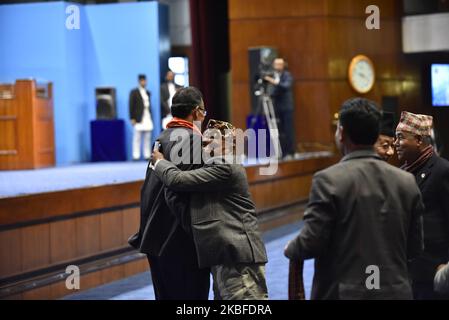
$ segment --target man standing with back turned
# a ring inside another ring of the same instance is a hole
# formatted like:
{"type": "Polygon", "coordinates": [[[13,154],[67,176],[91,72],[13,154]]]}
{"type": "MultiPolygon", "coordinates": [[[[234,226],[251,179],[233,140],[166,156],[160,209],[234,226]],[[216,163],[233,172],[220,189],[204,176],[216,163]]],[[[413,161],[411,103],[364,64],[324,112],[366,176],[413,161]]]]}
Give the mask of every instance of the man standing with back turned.
{"type": "Polygon", "coordinates": [[[409,280],[407,262],[422,251],[422,222],[421,217],[423,206],[420,193],[413,176],[386,163],[374,151],[373,146],[379,136],[379,126],[381,115],[374,102],[359,97],[345,101],[340,111],[339,120],[335,137],[337,145],[344,156],[339,163],[315,174],[308,205],[304,217],[304,225],[298,236],[287,245],[285,252],[286,256],[293,260],[315,258],[315,272],[312,291],[312,299],[412,299],[412,289],[409,280]]]}

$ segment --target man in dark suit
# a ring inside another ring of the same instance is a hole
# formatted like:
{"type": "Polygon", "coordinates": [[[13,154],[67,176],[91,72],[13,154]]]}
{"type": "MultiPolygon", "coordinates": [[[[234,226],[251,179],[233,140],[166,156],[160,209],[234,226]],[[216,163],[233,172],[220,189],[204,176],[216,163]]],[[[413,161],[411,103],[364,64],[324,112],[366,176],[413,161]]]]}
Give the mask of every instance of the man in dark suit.
{"type": "Polygon", "coordinates": [[[374,152],[373,147],[379,133],[380,112],[372,101],[356,97],[345,102],[341,108],[336,134],[336,143],[344,156],[339,163],[315,174],[308,205],[304,217],[304,225],[298,236],[287,245],[285,252],[286,256],[294,260],[315,258],[315,272],[312,291],[312,299],[412,299],[412,290],[408,275],[408,262],[422,251],[422,219],[423,206],[419,190],[412,175],[390,165],[384,161],[374,152]]]}
{"type": "Polygon", "coordinates": [[[133,142],[132,152],[133,160],[139,160],[141,156],[141,146],[142,136],[144,137],[143,148],[144,158],[149,159],[151,152],[151,133],[153,129],[153,122],[151,110],[151,94],[146,88],[147,81],[145,75],[141,74],[138,76],[139,86],[130,92],[129,101],[129,108],[130,120],[133,127],[133,142]]]}
{"type": "Polygon", "coordinates": [[[282,58],[278,58],[273,61],[273,67],[275,71],[275,77],[266,76],[264,79],[273,85],[273,91],[271,95],[276,115],[279,120],[279,130],[280,140],[283,157],[290,160],[295,154],[295,141],[294,118],[294,105],[292,89],[293,83],[293,77],[286,67],[286,61],[282,58]]]}
{"type": "MultiPolygon", "coordinates": [[[[190,232],[189,196],[180,194],[176,200],[178,211],[171,212],[165,199],[164,186],[153,170],[149,168],[141,191],[141,216],[139,232],[130,238],[129,243],[141,252],[146,254],[149,260],[156,299],[161,300],[204,300],[208,299],[210,280],[210,268],[199,269],[196,251],[190,232]]],[[[176,163],[181,170],[189,170],[201,167],[201,132],[195,124],[204,120],[206,112],[200,91],[192,86],[178,91],[173,98],[172,111],[174,118],[157,139],[161,145],[161,149],[165,157],[176,163]],[[195,145],[199,145],[199,155],[197,149],[195,145]]]]}
{"type": "Polygon", "coordinates": [[[449,162],[436,154],[431,144],[431,132],[433,125],[433,120],[432,116],[403,112],[399,123],[396,129],[396,137],[395,144],[399,160],[405,163],[401,168],[413,174],[421,191],[425,208],[423,218],[424,240],[424,252],[414,262],[411,267],[414,295],[415,299],[448,299],[449,295],[442,295],[435,292],[433,286],[433,281],[439,265],[447,263],[449,259],[449,162]]]}
{"type": "Polygon", "coordinates": [[[265,247],[258,228],[258,223],[254,204],[249,193],[249,187],[245,171],[242,165],[236,163],[234,143],[226,144],[225,139],[234,140],[231,133],[213,149],[214,156],[207,161],[204,167],[188,171],[182,171],[169,161],[165,160],[163,154],[153,150],[152,161],[155,161],[154,168],[156,174],[168,189],[180,193],[187,193],[190,197],[191,228],[200,267],[210,267],[213,275],[215,299],[224,300],[259,300],[268,298],[264,268],[267,258],[265,247]]]}
{"type": "Polygon", "coordinates": [[[165,81],[161,86],[160,90],[161,108],[161,118],[165,118],[167,116],[171,114],[171,105],[172,101],[171,101],[173,97],[176,92],[176,90],[182,87],[174,83],[174,73],[170,70],[169,70],[166,75],[165,81]]]}

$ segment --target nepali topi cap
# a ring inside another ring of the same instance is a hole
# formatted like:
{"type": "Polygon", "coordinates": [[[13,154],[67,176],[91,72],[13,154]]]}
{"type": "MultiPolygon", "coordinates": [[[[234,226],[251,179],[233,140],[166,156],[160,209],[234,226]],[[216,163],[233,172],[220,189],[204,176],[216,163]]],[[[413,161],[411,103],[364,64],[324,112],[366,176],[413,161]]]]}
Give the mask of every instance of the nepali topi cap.
{"type": "Polygon", "coordinates": [[[414,114],[409,112],[403,111],[398,125],[395,132],[401,131],[402,132],[406,132],[417,135],[422,136],[431,136],[431,132],[433,127],[433,117],[428,115],[414,114]]]}

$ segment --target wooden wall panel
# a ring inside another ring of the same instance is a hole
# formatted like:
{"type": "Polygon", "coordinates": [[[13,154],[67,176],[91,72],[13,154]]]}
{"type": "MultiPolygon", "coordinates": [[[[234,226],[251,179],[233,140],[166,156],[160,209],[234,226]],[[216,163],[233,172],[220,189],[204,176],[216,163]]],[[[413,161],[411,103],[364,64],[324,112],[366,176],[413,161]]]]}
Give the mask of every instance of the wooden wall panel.
{"type": "Polygon", "coordinates": [[[35,141],[34,146],[34,151],[36,162],[35,168],[44,167],[55,163],[55,149],[54,134],[53,111],[52,84],[49,84],[49,96],[45,98],[35,96],[34,99],[35,110],[34,117],[34,133],[33,133],[35,141]]]}
{"type": "Polygon", "coordinates": [[[14,155],[18,152],[17,125],[17,116],[0,115],[0,132],[2,133],[0,136],[0,152],[4,155],[10,154],[14,155]]]}
{"type": "Polygon", "coordinates": [[[45,300],[52,299],[51,288],[50,286],[43,286],[45,287],[38,288],[33,290],[27,291],[22,294],[22,298],[25,300],[45,300]]]}
{"type": "Polygon", "coordinates": [[[101,271],[101,279],[102,283],[107,283],[111,282],[125,278],[125,270],[124,265],[118,265],[101,271]]]}
{"type": "Polygon", "coordinates": [[[260,46],[273,46],[278,48],[280,54],[288,60],[289,64],[289,68],[296,80],[322,79],[327,77],[327,54],[325,50],[327,46],[327,20],[323,18],[319,17],[315,18],[281,19],[268,20],[230,21],[230,41],[232,73],[232,80],[238,82],[249,80],[248,54],[248,48],[260,46]]]}
{"type": "Polygon", "coordinates": [[[333,133],[331,130],[331,114],[329,111],[329,82],[322,80],[317,81],[303,81],[297,82],[294,88],[294,94],[296,103],[296,107],[294,115],[295,119],[295,130],[297,143],[313,141],[323,143],[328,143],[332,141],[333,133]]]}
{"type": "Polygon", "coordinates": [[[149,265],[148,261],[145,256],[144,258],[134,261],[133,261],[124,265],[124,269],[125,277],[127,277],[149,270],[149,265]]]}
{"type": "Polygon", "coordinates": [[[122,244],[127,246],[128,242],[128,238],[139,230],[140,220],[140,208],[132,208],[130,209],[126,209],[122,211],[123,231],[123,235],[122,244]]]}
{"type": "Polygon", "coordinates": [[[19,300],[23,299],[30,300],[40,300],[57,299],[102,285],[114,281],[140,273],[149,270],[148,260],[144,257],[134,261],[89,273],[81,273],[80,284],[80,290],[68,290],[65,285],[65,280],[56,282],[48,285],[2,298],[8,300],[19,300]]]}
{"type": "MultiPolygon", "coordinates": [[[[99,286],[103,284],[101,274],[102,271],[97,271],[99,272],[94,272],[85,274],[81,273],[80,284],[80,289],[82,290],[86,290],[95,287],[99,286]]],[[[74,294],[77,291],[73,291],[74,294]]]]}
{"type": "MultiPolygon", "coordinates": [[[[74,290],[71,290],[67,289],[66,285],[65,280],[64,281],[60,281],[52,284],[50,286],[50,295],[49,299],[57,299],[74,293],[74,290]]],[[[83,279],[84,280],[82,276],[80,278],[80,290],[83,283],[84,286],[84,282],[82,283],[83,279]]]]}
{"type": "Polygon", "coordinates": [[[5,139],[13,143],[14,150],[11,150],[8,144],[4,150],[4,142],[0,142],[0,169],[6,170],[23,169],[30,169],[51,166],[55,164],[54,147],[53,104],[51,92],[52,88],[51,84],[48,85],[49,96],[44,98],[37,95],[38,88],[34,80],[17,80],[14,86],[10,86],[0,85],[0,127],[5,133],[5,139]],[[8,88],[12,88],[13,95],[9,95],[5,98],[5,91],[11,90],[8,88]],[[14,126],[4,121],[14,119],[14,126]]]}
{"type": "Polygon", "coordinates": [[[21,230],[22,238],[20,251],[22,255],[22,271],[25,272],[49,266],[51,261],[50,254],[50,229],[48,224],[43,224],[22,228],[21,230]]]}
{"type": "Polygon", "coordinates": [[[100,217],[101,251],[107,251],[119,248],[123,245],[123,223],[122,210],[103,214],[100,217]]]}
{"type": "Polygon", "coordinates": [[[367,16],[365,12],[366,7],[370,5],[376,5],[380,8],[381,14],[381,19],[390,18],[396,18],[402,14],[402,0],[392,0],[326,0],[326,9],[328,14],[337,16],[358,17],[363,18],[363,22],[367,16]]]}
{"type": "Polygon", "coordinates": [[[258,212],[272,209],[278,207],[281,203],[285,205],[291,204],[306,200],[308,197],[313,174],[308,174],[310,175],[298,176],[285,179],[280,179],[274,182],[263,183],[250,186],[250,191],[258,212]]]}
{"type": "Polygon", "coordinates": [[[242,82],[233,82],[231,100],[232,109],[231,110],[231,121],[237,128],[241,128],[246,129],[246,118],[250,111],[250,103],[249,84],[246,80],[242,82]]]}
{"type": "Polygon", "coordinates": [[[85,257],[93,255],[101,252],[101,242],[100,219],[100,215],[90,215],[92,216],[80,217],[75,219],[76,227],[76,242],[77,253],[78,257],[85,257]]]}
{"type": "Polygon", "coordinates": [[[114,207],[114,206],[135,205],[139,203],[140,199],[140,189],[143,181],[126,183],[87,188],[69,190],[25,196],[0,199],[0,225],[7,225],[57,217],[75,213],[114,207]]]}
{"type": "Polygon", "coordinates": [[[328,70],[326,49],[327,45],[327,21],[325,17],[325,1],[306,2],[290,1],[283,1],[277,5],[270,1],[263,5],[255,1],[230,1],[230,36],[232,83],[232,122],[238,126],[245,128],[245,120],[250,111],[250,84],[248,62],[248,48],[259,46],[273,46],[278,48],[280,55],[287,59],[290,70],[294,78],[295,119],[296,143],[311,141],[328,142],[330,135],[327,128],[319,130],[309,124],[312,116],[316,113],[321,116],[320,110],[328,108],[325,91],[321,90],[310,90],[311,87],[316,87],[316,82],[327,78],[328,70]],[[305,103],[303,98],[304,92],[300,92],[298,88],[310,86],[306,96],[312,95],[320,98],[318,104],[316,100],[305,103]]]}
{"type": "Polygon", "coordinates": [[[260,170],[261,166],[250,166],[246,167],[246,172],[248,180],[250,186],[256,185],[263,182],[274,182],[279,179],[283,178],[287,178],[297,176],[312,175],[317,171],[328,167],[334,164],[338,161],[339,157],[322,157],[318,158],[314,158],[297,161],[287,161],[279,162],[277,170],[274,175],[261,175],[260,170]]]}
{"type": "Polygon", "coordinates": [[[399,96],[400,105],[407,105],[408,110],[424,110],[418,105],[422,103],[421,90],[421,67],[418,62],[402,54],[401,43],[401,30],[402,0],[334,0],[314,1],[308,0],[248,1],[230,0],[229,5],[231,61],[232,77],[232,121],[241,126],[250,110],[247,51],[250,46],[268,45],[277,47],[281,56],[286,57],[295,80],[295,133],[297,143],[310,143],[333,144],[333,129],[331,123],[334,113],[338,111],[344,100],[359,95],[351,89],[347,77],[347,69],[352,57],[361,53],[368,55],[375,64],[377,79],[374,89],[364,96],[380,103],[383,95],[399,96]],[[381,22],[381,30],[367,30],[365,24],[367,16],[365,10],[368,5],[376,5],[380,8],[381,22]]]}
{"type": "Polygon", "coordinates": [[[278,1],[268,0],[229,0],[229,16],[231,20],[265,18],[269,19],[279,17],[295,17],[310,16],[323,15],[326,10],[326,0],[309,0],[305,1],[291,0],[278,1]]]}
{"type": "Polygon", "coordinates": [[[50,259],[52,264],[55,264],[75,259],[78,257],[76,245],[77,245],[76,236],[76,223],[75,219],[69,219],[71,220],[66,220],[50,223],[50,259]]]}
{"type": "Polygon", "coordinates": [[[22,270],[22,266],[21,243],[22,241],[20,232],[18,232],[15,230],[8,230],[0,232],[0,278],[6,277],[20,272],[22,270]]]}

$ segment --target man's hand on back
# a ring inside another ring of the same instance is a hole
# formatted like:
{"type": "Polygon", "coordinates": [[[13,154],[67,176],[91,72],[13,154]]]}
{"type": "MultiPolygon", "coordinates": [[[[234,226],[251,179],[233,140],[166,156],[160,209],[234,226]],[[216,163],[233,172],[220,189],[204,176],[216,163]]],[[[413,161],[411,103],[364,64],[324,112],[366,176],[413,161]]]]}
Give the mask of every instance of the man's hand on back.
{"type": "Polygon", "coordinates": [[[164,158],[163,154],[159,151],[157,150],[153,150],[151,158],[151,163],[154,164],[159,160],[163,160],[164,158]]]}

